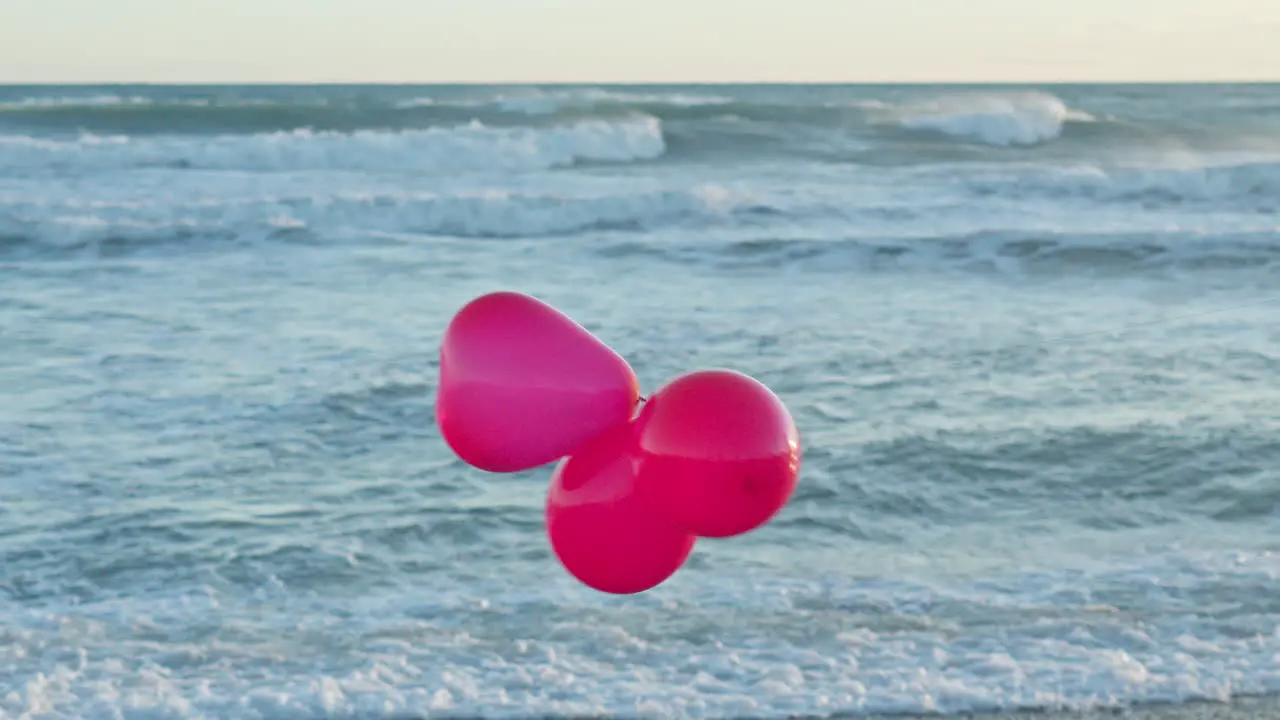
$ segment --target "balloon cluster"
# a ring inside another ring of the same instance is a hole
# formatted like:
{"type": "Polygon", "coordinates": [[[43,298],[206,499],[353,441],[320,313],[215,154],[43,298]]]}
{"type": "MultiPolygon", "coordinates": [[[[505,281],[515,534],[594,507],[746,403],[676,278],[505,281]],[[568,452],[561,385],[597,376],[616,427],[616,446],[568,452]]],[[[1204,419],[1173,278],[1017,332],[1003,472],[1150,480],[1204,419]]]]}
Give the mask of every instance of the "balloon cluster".
{"type": "Polygon", "coordinates": [[[595,336],[558,310],[532,297],[514,292],[495,292],[472,300],[453,317],[442,338],[436,418],[446,443],[465,463],[490,472],[522,472],[557,460],[546,499],[547,536],[558,559],[571,575],[595,590],[618,594],[640,593],[664,582],[685,563],[698,537],[722,538],[743,534],[763,525],[785,505],[795,489],[801,457],[798,433],[787,408],[766,386],[745,375],[727,370],[705,370],[682,375],[642,401],[635,372],[623,358],[595,336]]]}

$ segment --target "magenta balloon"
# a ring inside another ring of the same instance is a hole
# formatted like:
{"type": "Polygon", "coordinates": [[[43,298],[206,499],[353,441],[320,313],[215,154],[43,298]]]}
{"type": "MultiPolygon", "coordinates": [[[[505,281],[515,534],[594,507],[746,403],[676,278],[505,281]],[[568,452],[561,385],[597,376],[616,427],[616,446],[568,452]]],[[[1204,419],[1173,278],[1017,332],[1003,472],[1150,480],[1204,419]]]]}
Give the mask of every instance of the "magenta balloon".
{"type": "Polygon", "coordinates": [[[436,408],[437,422],[447,444],[465,462],[490,472],[515,472],[543,465],[565,456],[590,439],[632,420],[639,397],[638,381],[629,363],[596,337],[556,309],[532,297],[514,292],[496,292],[472,300],[457,313],[445,331],[440,352],[440,374],[436,408]]]}
{"type": "Polygon", "coordinates": [[[802,454],[797,430],[787,408],[767,387],[745,374],[714,369],[686,374],[663,387],[646,402],[637,420],[641,464],[637,484],[654,505],[670,515],[678,525],[700,537],[727,537],[742,534],[763,525],[786,504],[796,486],[802,454]]]}
{"type": "Polygon", "coordinates": [[[564,568],[582,583],[597,590],[617,594],[639,593],[663,583],[681,567],[694,547],[696,537],[674,525],[666,515],[652,507],[636,490],[634,428],[631,424],[614,429],[587,444],[561,462],[554,471],[546,501],[546,528],[551,547],[564,568]]]}

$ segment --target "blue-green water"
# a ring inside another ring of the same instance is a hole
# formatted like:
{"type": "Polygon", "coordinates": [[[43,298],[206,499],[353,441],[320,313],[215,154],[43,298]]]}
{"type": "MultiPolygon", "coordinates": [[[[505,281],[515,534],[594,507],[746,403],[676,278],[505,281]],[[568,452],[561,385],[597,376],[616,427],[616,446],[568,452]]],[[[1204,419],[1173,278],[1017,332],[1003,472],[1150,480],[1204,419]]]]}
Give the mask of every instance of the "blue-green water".
{"type": "Polygon", "coordinates": [[[0,88],[0,718],[284,718],[607,714],[712,717],[1082,707],[1280,692],[1280,435],[1280,87],[695,87],[188,87],[0,88]],[[542,498],[550,470],[495,477],[465,467],[447,451],[432,420],[437,341],[452,312],[471,297],[501,287],[534,293],[573,316],[630,359],[648,392],[686,370],[726,365],[761,378],[792,408],[806,448],[801,482],[794,500],[769,526],[743,538],[700,542],[689,564],[664,586],[638,597],[611,598],[580,587],[553,560],[542,531],[542,498]]]}

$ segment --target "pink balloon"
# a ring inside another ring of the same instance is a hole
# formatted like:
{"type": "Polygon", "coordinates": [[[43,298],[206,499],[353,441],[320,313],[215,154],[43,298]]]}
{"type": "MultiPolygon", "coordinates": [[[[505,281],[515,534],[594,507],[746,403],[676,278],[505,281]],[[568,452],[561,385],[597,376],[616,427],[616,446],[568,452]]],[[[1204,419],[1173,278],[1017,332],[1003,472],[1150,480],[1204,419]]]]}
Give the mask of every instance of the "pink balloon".
{"type": "Polygon", "coordinates": [[[637,491],[635,469],[637,460],[633,425],[629,423],[605,433],[563,460],[555,469],[546,500],[546,528],[551,547],[566,570],[584,584],[602,592],[624,594],[639,593],[661,584],[681,567],[693,549],[696,537],[675,526],[667,516],[650,505],[637,491]]]}
{"type": "Polygon", "coordinates": [[[794,491],[802,458],[797,428],[785,406],[767,387],[748,376],[733,371],[713,370],[686,374],[663,387],[646,402],[637,421],[641,463],[637,481],[642,491],[680,526],[700,537],[727,537],[742,534],[763,525],[785,505],[794,491]]]}
{"type": "Polygon", "coordinates": [[[639,399],[638,380],[627,362],[590,332],[554,308],[534,298],[514,292],[494,292],[471,301],[456,314],[445,331],[440,352],[440,376],[436,408],[437,422],[448,445],[465,462],[489,472],[517,472],[552,462],[609,429],[630,422],[639,399]]]}

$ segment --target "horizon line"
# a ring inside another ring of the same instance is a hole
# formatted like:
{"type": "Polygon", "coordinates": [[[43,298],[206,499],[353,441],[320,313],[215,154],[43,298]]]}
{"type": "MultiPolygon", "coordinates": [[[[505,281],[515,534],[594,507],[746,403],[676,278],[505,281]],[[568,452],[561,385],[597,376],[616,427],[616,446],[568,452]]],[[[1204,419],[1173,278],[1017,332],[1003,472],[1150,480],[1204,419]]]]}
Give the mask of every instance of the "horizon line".
{"type": "Polygon", "coordinates": [[[376,80],[138,80],[0,80],[0,87],[119,86],[408,86],[468,86],[472,87],[531,86],[656,86],[660,85],[677,86],[1006,86],[1029,85],[1057,86],[1088,85],[1114,86],[1263,85],[1280,84],[1280,77],[1271,79],[1119,80],[763,80],[759,81],[745,80],[550,80],[404,81],[376,80]]]}

